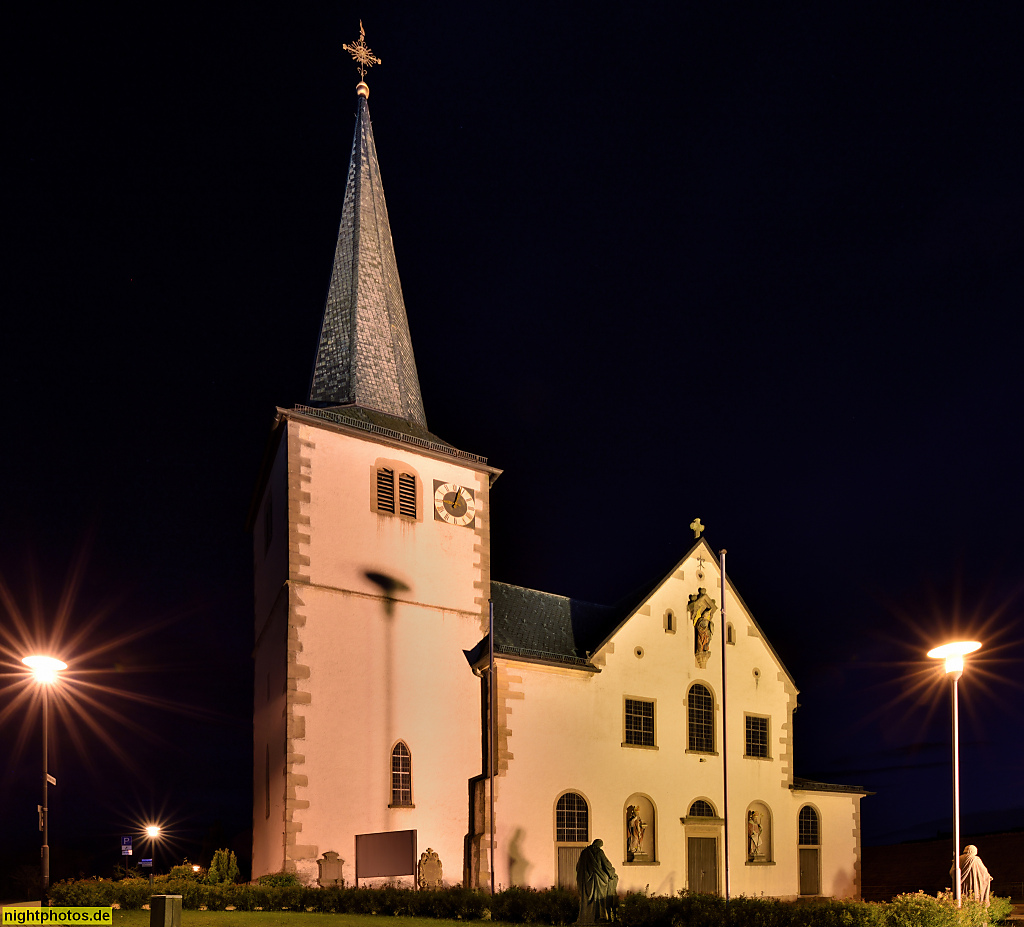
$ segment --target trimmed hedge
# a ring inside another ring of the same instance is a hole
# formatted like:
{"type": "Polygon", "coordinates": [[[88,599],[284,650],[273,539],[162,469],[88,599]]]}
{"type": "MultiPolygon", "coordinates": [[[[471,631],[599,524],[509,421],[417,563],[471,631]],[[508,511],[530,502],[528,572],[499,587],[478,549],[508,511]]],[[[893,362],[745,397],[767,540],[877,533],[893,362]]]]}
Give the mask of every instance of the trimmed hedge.
{"type": "MultiPolygon", "coordinates": [[[[413,891],[407,888],[310,888],[281,877],[248,884],[204,884],[192,879],[156,878],[155,894],[181,894],[184,909],[289,910],[471,920],[479,920],[487,916],[498,922],[560,926],[574,924],[578,914],[578,896],[564,889],[538,890],[514,887],[497,893],[492,901],[489,894],[461,888],[413,891]]],[[[898,896],[888,903],[866,903],[826,899],[792,903],[771,898],[735,898],[727,905],[722,897],[681,892],[674,897],[629,893],[619,902],[617,927],[976,927],[1000,923],[1012,910],[1008,899],[995,897],[987,910],[968,897],[959,910],[950,895],[929,896],[921,893],[898,896]]],[[[148,879],[130,878],[121,881],[87,880],[55,883],[50,889],[51,902],[63,906],[110,906],[139,910],[151,897],[148,879]]]]}

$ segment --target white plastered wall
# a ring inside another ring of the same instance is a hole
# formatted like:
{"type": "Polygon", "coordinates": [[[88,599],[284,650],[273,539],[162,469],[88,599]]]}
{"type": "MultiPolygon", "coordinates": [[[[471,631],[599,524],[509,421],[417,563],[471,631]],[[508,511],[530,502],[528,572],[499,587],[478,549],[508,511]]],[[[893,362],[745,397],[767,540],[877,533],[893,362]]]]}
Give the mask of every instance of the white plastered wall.
{"type": "Polygon", "coordinates": [[[446,882],[461,882],[468,817],[468,780],[481,772],[480,684],[462,653],[478,643],[485,630],[489,576],[488,475],[454,459],[440,458],[404,446],[289,419],[287,423],[289,523],[288,708],[286,807],[283,821],[284,865],[308,880],[317,878],[316,858],[333,849],[345,860],[343,875],[349,883],[355,876],[354,835],[387,830],[417,829],[420,852],[431,846],[441,857],[446,882]],[[374,470],[381,459],[417,476],[418,517],[414,520],[373,511],[374,470]],[[466,528],[433,519],[434,479],[472,488],[477,504],[476,523],[466,528]],[[413,808],[390,808],[390,753],[397,740],[404,740],[412,754],[413,808]]]}

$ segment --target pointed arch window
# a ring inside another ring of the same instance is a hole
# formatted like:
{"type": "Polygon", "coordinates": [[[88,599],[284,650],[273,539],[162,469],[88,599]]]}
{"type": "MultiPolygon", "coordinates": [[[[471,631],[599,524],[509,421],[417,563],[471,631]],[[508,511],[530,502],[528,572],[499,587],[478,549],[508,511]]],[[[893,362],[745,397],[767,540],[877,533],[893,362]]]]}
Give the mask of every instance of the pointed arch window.
{"type": "Polygon", "coordinates": [[[411,783],[411,755],[407,746],[402,740],[394,745],[391,755],[391,802],[390,807],[413,807],[411,783]]]}
{"type": "Polygon", "coordinates": [[[688,750],[703,753],[714,753],[714,701],[708,688],[699,683],[695,683],[690,689],[688,695],[688,750]]]}

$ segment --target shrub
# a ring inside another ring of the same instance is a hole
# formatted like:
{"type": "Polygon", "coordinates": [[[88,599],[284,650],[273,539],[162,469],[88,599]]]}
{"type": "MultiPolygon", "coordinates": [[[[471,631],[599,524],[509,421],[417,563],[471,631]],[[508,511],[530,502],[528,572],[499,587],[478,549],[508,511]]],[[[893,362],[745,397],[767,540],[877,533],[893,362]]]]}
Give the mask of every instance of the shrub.
{"type": "Polygon", "coordinates": [[[268,874],[261,876],[256,880],[258,885],[263,886],[296,886],[301,884],[298,879],[295,873],[280,871],[280,872],[268,874]]]}
{"type": "Polygon", "coordinates": [[[186,861],[185,863],[172,867],[169,872],[167,877],[170,881],[179,882],[197,882],[201,876],[193,868],[193,866],[186,861]]]}
{"type": "Polygon", "coordinates": [[[212,885],[235,882],[240,875],[235,852],[226,849],[218,849],[214,854],[206,878],[207,882],[212,885]]]}

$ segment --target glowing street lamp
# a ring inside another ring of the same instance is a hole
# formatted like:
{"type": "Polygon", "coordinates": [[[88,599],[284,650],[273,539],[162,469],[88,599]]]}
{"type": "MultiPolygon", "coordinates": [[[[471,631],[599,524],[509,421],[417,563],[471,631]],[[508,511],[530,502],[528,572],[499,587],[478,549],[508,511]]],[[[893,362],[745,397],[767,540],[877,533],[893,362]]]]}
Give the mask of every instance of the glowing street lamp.
{"type": "Polygon", "coordinates": [[[931,658],[943,659],[945,672],[952,680],[953,754],[954,780],[954,839],[955,895],[957,906],[961,906],[960,834],[959,801],[958,718],[958,681],[962,675],[964,667],[964,656],[980,649],[982,643],[975,641],[960,641],[949,643],[928,651],[927,656],[931,658]]]}
{"type": "Polygon", "coordinates": [[[154,884],[154,877],[155,849],[161,834],[161,826],[154,824],[150,824],[145,827],[145,832],[150,841],[151,853],[149,879],[151,891],[154,884]]]}
{"type": "Polygon", "coordinates": [[[42,892],[45,899],[49,884],[48,802],[48,784],[56,784],[56,780],[48,774],[48,698],[49,686],[57,682],[58,672],[67,668],[67,664],[59,659],[44,655],[33,655],[22,658],[22,662],[31,670],[42,691],[42,740],[43,762],[43,783],[42,804],[40,808],[40,825],[43,835],[41,862],[42,892]]]}

